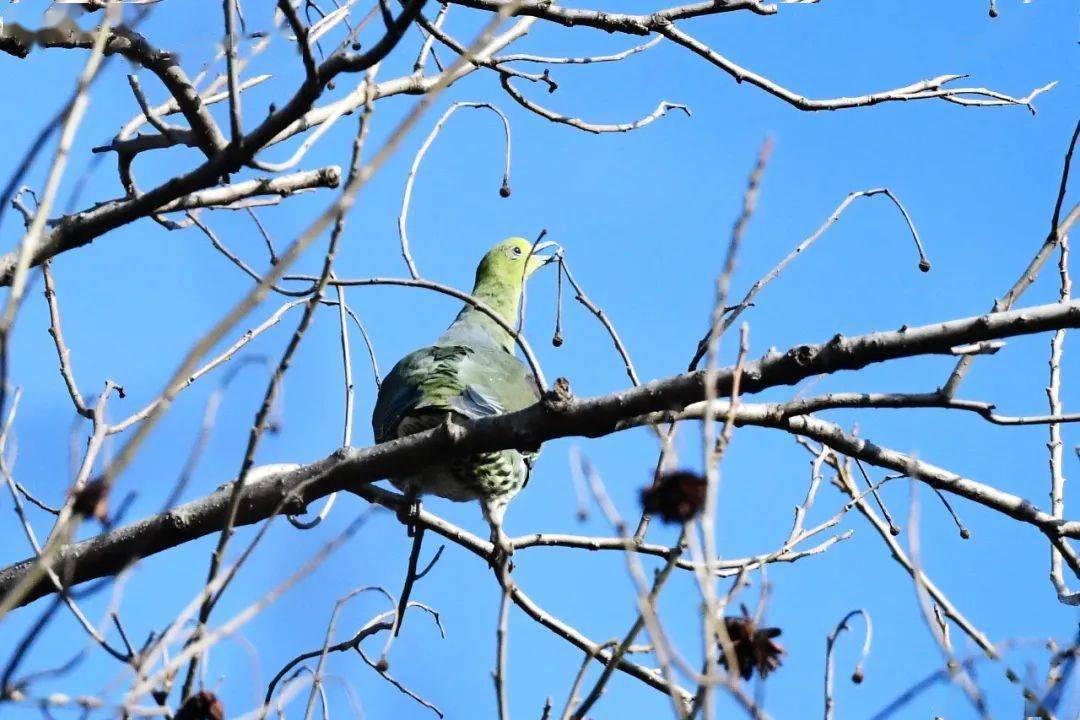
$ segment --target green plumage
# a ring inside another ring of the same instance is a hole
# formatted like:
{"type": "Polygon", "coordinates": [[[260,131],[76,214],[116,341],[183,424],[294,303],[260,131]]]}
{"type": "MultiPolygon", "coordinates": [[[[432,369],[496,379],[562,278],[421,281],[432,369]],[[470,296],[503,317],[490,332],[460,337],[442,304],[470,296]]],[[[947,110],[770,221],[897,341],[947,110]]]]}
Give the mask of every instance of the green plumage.
{"type": "MultiPolygon", "coordinates": [[[[473,419],[520,410],[535,403],[541,395],[531,372],[515,355],[513,337],[488,315],[467,303],[454,321],[433,345],[416,350],[398,361],[381,385],[372,420],[376,442],[383,442],[438,426],[448,413],[459,419],[473,419]]],[[[531,465],[537,453],[505,450],[471,456],[428,468],[410,476],[391,479],[394,485],[410,496],[433,494],[456,501],[480,500],[486,519],[493,525],[493,536],[498,535],[506,505],[526,485],[531,465]]],[[[510,326],[516,321],[519,298],[526,277],[551,259],[533,254],[532,244],[521,238],[512,238],[495,246],[480,262],[472,295],[493,309],[510,326]]]]}

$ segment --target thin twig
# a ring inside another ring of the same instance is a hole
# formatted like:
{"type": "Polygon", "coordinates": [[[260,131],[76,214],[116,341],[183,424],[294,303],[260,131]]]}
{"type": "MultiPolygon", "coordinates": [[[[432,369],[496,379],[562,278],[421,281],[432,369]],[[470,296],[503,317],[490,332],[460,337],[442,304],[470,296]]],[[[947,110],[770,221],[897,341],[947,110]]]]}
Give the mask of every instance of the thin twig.
{"type": "Polygon", "coordinates": [[[52,274],[50,261],[42,264],[42,270],[44,285],[44,294],[48,305],[50,320],[49,332],[54,342],[59,360],[60,366],[60,372],[78,414],[87,418],[91,418],[91,411],[85,403],[77,385],[71,363],[70,352],[64,341],[55,289],[55,284],[52,274]]]}
{"type": "MultiPolygon", "coordinates": [[[[267,426],[269,417],[281,384],[295,354],[311,322],[331,273],[343,225],[343,210],[332,234],[320,276],[314,292],[306,304],[298,326],[290,339],[272,376],[250,433],[237,481],[232,486],[227,520],[211,558],[207,581],[208,585],[213,583],[221,565],[232,534],[243,493],[246,478],[254,462],[254,456],[267,426]]],[[[197,644],[211,612],[224,590],[223,585],[214,596],[207,596],[200,609],[197,626],[189,641],[189,645],[197,644]]],[[[350,173],[349,185],[355,180],[367,122],[364,115],[354,144],[352,169],[350,173]]],[[[191,655],[181,697],[186,699],[189,695],[194,682],[200,656],[196,653],[191,655]]]]}
{"type": "Polygon", "coordinates": [[[640,380],[628,351],[611,321],[601,307],[594,304],[574,278],[564,258],[560,252],[559,261],[559,268],[575,291],[575,299],[585,307],[598,319],[610,336],[624,364],[627,375],[634,386],[641,385],[640,380]]]}
{"type": "Polygon", "coordinates": [[[224,19],[225,37],[224,37],[229,99],[229,109],[231,140],[234,144],[239,142],[243,136],[241,98],[239,89],[238,72],[236,65],[237,54],[236,47],[237,43],[234,25],[237,6],[237,0],[222,0],[224,19]]]}
{"type": "Polygon", "coordinates": [[[870,614],[865,609],[858,609],[848,613],[829,634],[826,640],[826,651],[824,716],[825,720],[833,720],[835,703],[833,694],[834,650],[838,636],[845,630],[850,629],[848,622],[858,615],[862,617],[865,625],[864,640],[860,658],[852,674],[852,681],[857,684],[861,683],[864,677],[863,667],[871,647],[872,639],[872,626],[870,614]]]}
{"type": "MultiPolygon", "coordinates": [[[[1058,191],[1051,218],[1049,232],[1043,243],[1018,278],[1005,294],[993,302],[991,312],[1009,311],[1015,303],[1036,280],[1054,248],[1071,227],[1080,217],[1080,202],[1075,206],[1063,220],[1061,216],[1068,185],[1074,149],[1080,136],[1080,120],[1075,127],[1065,154],[1058,191]]],[[[942,387],[941,392],[950,397],[954,396],[974,360],[974,356],[964,356],[958,362],[942,387]]]]}
{"type": "Polygon", "coordinates": [[[940,648],[945,660],[945,666],[951,670],[950,677],[967,695],[977,713],[985,720],[990,718],[985,696],[981,689],[973,679],[956,660],[948,630],[945,614],[936,606],[932,606],[929,596],[923,582],[924,575],[921,569],[918,483],[913,482],[909,485],[911,494],[908,524],[909,552],[910,561],[914,569],[912,575],[920,608],[928,627],[940,648]]]}
{"type": "Polygon", "coordinates": [[[426,137],[414,158],[407,177],[397,224],[402,256],[412,279],[420,279],[420,274],[415,262],[412,258],[406,224],[417,172],[423,159],[449,118],[460,108],[486,109],[496,114],[502,123],[505,141],[505,164],[499,193],[504,197],[510,196],[511,144],[511,132],[509,120],[500,108],[490,103],[482,102],[454,102],[443,114],[426,137]]]}
{"type": "MultiPolygon", "coordinates": [[[[1059,423],[1052,423],[1048,425],[1049,436],[1048,449],[1051,480],[1051,515],[1064,519],[1064,499],[1066,479],[1064,475],[1064,444],[1059,423]]],[[[1063,414],[1061,395],[1061,368],[1066,330],[1059,330],[1054,333],[1050,344],[1049,369],[1049,384],[1046,390],[1050,416],[1059,416],[1063,414]]],[[[1070,302],[1072,295],[1072,284],[1069,267],[1070,251],[1068,236],[1061,233],[1059,226],[1060,221],[1061,203],[1060,197],[1054,210],[1052,234],[1058,238],[1059,252],[1059,300],[1063,303],[1070,302]]],[[[1080,605],[1080,593],[1069,590],[1064,579],[1061,553],[1057,544],[1052,542],[1050,547],[1051,557],[1051,578],[1060,602],[1070,605],[1080,605]]],[[[1080,123],[1078,123],[1071,140],[1066,156],[1065,182],[1077,140],[1080,135],[1080,123]]]]}
{"type": "MultiPolygon", "coordinates": [[[[836,223],[849,205],[859,198],[884,195],[900,210],[915,243],[919,258],[919,269],[925,272],[930,269],[930,263],[923,250],[918,233],[909,215],[897,198],[888,188],[877,188],[849,193],[820,227],[800,243],[772,269],[754,283],[739,303],[730,309],[724,308],[726,316],[721,323],[722,330],[729,328],[742,313],[753,304],[754,299],[763,288],[778,277],[785,268],[820,238],[832,225],[836,223]]],[[[697,367],[698,362],[703,358],[707,350],[704,339],[689,366],[691,370],[697,367]]]]}

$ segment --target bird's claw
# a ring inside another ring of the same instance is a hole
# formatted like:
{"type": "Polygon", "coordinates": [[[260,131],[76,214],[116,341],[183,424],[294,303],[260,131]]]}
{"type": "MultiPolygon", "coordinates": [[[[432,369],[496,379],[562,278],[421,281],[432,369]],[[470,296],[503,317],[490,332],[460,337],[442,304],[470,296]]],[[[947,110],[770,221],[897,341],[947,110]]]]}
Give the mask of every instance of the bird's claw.
{"type": "Polygon", "coordinates": [[[514,569],[514,565],[511,558],[514,552],[514,548],[509,539],[505,534],[500,531],[496,531],[492,533],[491,540],[493,546],[493,550],[489,560],[489,564],[494,571],[500,572],[504,570],[508,573],[514,569]]]}
{"type": "Polygon", "coordinates": [[[403,507],[399,508],[397,515],[399,521],[406,526],[408,538],[414,537],[418,523],[420,512],[420,501],[418,497],[411,497],[403,507]]]}

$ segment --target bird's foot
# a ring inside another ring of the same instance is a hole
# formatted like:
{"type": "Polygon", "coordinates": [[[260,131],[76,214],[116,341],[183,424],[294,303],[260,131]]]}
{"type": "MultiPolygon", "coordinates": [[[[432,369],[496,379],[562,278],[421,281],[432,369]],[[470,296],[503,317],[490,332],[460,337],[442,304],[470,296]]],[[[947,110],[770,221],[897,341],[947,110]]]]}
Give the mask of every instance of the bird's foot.
{"type": "Polygon", "coordinates": [[[515,568],[511,558],[514,552],[513,546],[510,540],[501,529],[496,527],[492,529],[491,540],[493,547],[492,555],[489,560],[489,564],[494,571],[501,574],[510,572],[515,568]]]}
{"type": "Polygon", "coordinates": [[[406,504],[398,510],[397,515],[399,521],[406,526],[408,538],[414,537],[418,523],[421,509],[419,497],[413,496],[409,496],[407,500],[406,504]]]}

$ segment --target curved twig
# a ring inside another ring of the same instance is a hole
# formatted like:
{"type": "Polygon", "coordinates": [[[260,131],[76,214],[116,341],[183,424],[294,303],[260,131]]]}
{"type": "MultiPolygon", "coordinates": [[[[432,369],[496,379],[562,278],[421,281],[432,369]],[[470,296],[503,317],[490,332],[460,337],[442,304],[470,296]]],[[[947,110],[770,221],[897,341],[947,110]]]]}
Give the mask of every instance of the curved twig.
{"type": "MultiPolygon", "coordinates": [[[[524,336],[487,304],[469,294],[440,283],[419,278],[372,277],[368,278],[344,279],[340,278],[329,280],[329,286],[348,286],[363,287],[384,285],[389,286],[414,287],[430,290],[453,297],[466,303],[487,315],[512,337],[524,355],[532,373],[541,389],[546,389],[548,386],[540,365],[531,347],[524,336]]],[[[313,280],[313,276],[299,275],[290,275],[283,278],[289,280],[313,280]]]]}
{"type": "Polygon", "coordinates": [[[509,121],[503,111],[493,104],[484,102],[454,102],[444,113],[436,123],[426,138],[415,156],[407,177],[397,224],[403,258],[413,279],[420,279],[420,274],[412,257],[406,228],[407,218],[417,171],[424,157],[447,121],[458,110],[462,108],[487,109],[496,114],[502,122],[505,140],[505,163],[500,192],[503,197],[508,197],[510,193],[511,147],[511,131],[509,121]]]}
{"type": "Polygon", "coordinates": [[[688,117],[692,116],[690,109],[684,104],[661,101],[652,112],[636,120],[624,123],[610,124],[589,123],[577,118],[559,114],[528,99],[512,85],[509,74],[501,70],[500,82],[505,91],[520,105],[526,109],[552,122],[563,124],[594,134],[629,132],[647,126],[665,115],[671,110],[680,110],[688,117]]]}
{"type": "Polygon", "coordinates": [[[865,609],[858,609],[848,613],[836,626],[826,639],[825,698],[824,719],[829,720],[833,718],[835,702],[833,695],[834,651],[838,637],[845,630],[850,630],[848,622],[856,616],[862,616],[865,627],[864,640],[859,661],[856,665],[852,675],[852,681],[857,684],[862,682],[864,676],[863,667],[871,647],[872,639],[872,624],[870,614],[865,609]]]}

